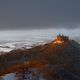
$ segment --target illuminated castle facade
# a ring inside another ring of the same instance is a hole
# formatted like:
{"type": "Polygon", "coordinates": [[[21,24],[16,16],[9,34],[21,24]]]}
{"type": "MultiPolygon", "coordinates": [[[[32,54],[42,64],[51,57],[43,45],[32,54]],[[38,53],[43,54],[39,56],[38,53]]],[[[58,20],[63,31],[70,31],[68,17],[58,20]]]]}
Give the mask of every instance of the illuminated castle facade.
{"type": "Polygon", "coordinates": [[[60,43],[58,44],[63,43],[69,41],[69,37],[68,36],[64,36],[62,33],[62,35],[60,34],[58,35],[57,36],[57,37],[54,41],[54,43],[60,43]]]}

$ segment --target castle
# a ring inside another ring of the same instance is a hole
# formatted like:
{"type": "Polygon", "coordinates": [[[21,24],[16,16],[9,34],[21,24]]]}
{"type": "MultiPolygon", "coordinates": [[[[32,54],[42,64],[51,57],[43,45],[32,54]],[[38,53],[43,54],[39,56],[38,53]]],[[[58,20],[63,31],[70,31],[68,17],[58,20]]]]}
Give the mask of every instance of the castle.
{"type": "Polygon", "coordinates": [[[57,37],[54,41],[54,43],[60,43],[58,44],[62,43],[67,42],[70,40],[68,36],[64,36],[62,33],[62,35],[60,34],[58,35],[57,36],[57,37]]]}

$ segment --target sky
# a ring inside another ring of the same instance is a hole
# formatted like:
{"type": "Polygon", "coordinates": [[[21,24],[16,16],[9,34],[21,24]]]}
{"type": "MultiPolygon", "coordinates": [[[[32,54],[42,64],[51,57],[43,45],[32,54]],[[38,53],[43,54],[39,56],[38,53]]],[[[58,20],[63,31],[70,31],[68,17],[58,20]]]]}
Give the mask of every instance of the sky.
{"type": "Polygon", "coordinates": [[[42,29],[53,28],[57,29],[61,28],[68,29],[80,29],[80,0],[0,0],[0,30],[17,30],[28,29],[26,30],[31,29],[42,29]]]}

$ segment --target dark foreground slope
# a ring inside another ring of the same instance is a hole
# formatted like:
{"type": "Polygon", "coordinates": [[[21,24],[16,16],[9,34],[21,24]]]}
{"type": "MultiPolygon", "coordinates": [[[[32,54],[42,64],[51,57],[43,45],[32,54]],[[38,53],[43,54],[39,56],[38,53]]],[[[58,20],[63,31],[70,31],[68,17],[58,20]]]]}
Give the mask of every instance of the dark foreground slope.
{"type": "MultiPolygon", "coordinates": [[[[62,43],[54,43],[54,41],[51,42],[44,45],[40,45],[32,48],[31,49],[21,50],[14,50],[10,52],[0,56],[0,75],[1,75],[13,72],[18,72],[23,70],[24,72],[24,68],[27,72],[30,71],[32,73],[36,72],[35,71],[36,68],[38,73],[39,71],[40,75],[38,75],[41,78],[42,76],[46,78],[41,80],[50,80],[56,79],[61,80],[80,80],[79,75],[80,77],[80,45],[76,42],[72,40],[68,41],[66,41],[62,43]]],[[[40,80],[40,79],[34,79],[36,80],[40,80]]],[[[35,76],[38,76],[37,75],[36,73],[35,76]]],[[[26,73],[25,75],[27,75],[26,73]]]]}

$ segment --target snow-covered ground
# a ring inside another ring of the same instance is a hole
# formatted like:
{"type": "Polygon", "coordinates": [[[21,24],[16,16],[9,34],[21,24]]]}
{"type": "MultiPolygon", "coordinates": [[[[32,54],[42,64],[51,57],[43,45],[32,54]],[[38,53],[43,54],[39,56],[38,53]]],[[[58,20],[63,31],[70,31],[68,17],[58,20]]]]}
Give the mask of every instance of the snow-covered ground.
{"type": "Polygon", "coordinates": [[[2,80],[16,80],[15,77],[15,73],[11,73],[9,74],[4,75],[6,76],[1,76],[2,78],[2,80]]]}

